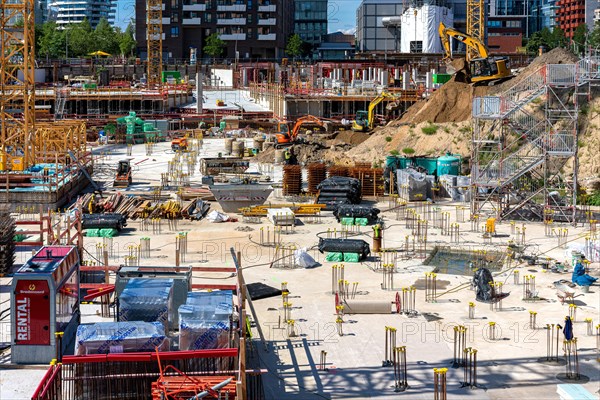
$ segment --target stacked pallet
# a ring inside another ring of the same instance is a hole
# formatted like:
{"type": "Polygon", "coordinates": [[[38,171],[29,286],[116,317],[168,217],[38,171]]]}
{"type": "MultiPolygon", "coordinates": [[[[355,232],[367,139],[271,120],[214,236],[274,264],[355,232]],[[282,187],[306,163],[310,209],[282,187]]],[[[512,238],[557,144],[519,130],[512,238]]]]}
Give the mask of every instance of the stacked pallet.
{"type": "Polygon", "coordinates": [[[5,206],[0,209],[0,275],[3,275],[9,272],[14,263],[15,253],[15,244],[14,240],[15,232],[15,221],[11,216],[7,207],[5,206]]]}
{"type": "Polygon", "coordinates": [[[297,165],[285,165],[283,171],[283,195],[286,196],[298,195],[301,193],[302,185],[302,173],[301,166],[297,165]]]}
{"type": "Polygon", "coordinates": [[[321,163],[313,163],[308,165],[308,194],[316,194],[318,191],[317,187],[320,183],[326,179],[326,175],[327,171],[325,164],[321,163]]]}
{"type": "Polygon", "coordinates": [[[356,166],[350,169],[349,173],[350,177],[357,179],[361,182],[362,197],[373,196],[384,196],[384,188],[383,169],[379,168],[373,168],[361,166],[356,166]]]}

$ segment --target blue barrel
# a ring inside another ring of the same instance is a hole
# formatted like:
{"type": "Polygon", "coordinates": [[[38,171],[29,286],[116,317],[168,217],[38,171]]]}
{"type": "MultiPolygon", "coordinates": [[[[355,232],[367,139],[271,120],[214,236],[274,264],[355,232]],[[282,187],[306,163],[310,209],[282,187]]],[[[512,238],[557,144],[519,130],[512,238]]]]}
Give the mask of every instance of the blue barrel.
{"type": "Polygon", "coordinates": [[[447,153],[446,155],[437,158],[437,176],[446,175],[460,175],[460,158],[447,153]]]}

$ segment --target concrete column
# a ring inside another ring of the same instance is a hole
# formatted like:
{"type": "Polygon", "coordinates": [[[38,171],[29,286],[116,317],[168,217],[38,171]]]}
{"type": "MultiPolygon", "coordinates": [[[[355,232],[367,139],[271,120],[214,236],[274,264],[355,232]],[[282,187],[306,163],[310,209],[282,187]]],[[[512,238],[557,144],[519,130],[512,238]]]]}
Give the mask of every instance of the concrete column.
{"type": "Polygon", "coordinates": [[[432,89],[433,85],[433,76],[432,72],[427,72],[426,75],[426,88],[428,89],[432,89]]]}
{"type": "Polygon", "coordinates": [[[368,70],[366,69],[365,68],[362,72],[362,80],[364,81],[368,80],[368,70]]]}
{"type": "Polygon", "coordinates": [[[395,80],[399,80],[400,78],[400,68],[395,68],[394,71],[394,78],[395,80]]]}
{"type": "Polygon", "coordinates": [[[203,112],[203,90],[202,75],[199,71],[196,74],[196,87],[197,109],[197,113],[200,114],[203,112]]]}
{"type": "Polygon", "coordinates": [[[388,86],[389,84],[389,78],[388,80],[389,74],[387,70],[383,70],[382,72],[381,70],[381,78],[380,80],[382,85],[388,86]]]}
{"type": "Polygon", "coordinates": [[[408,90],[410,86],[410,74],[408,71],[404,71],[402,74],[402,89],[404,90],[408,90]]]}

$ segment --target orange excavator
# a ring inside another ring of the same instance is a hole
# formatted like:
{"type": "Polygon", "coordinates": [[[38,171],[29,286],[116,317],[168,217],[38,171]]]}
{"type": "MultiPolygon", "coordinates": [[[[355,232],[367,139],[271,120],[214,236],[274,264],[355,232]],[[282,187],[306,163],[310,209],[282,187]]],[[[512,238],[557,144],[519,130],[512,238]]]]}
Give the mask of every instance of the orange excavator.
{"type": "Polygon", "coordinates": [[[113,183],[113,187],[128,187],[132,182],[132,172],[130,162],[130,160],[122,160],[118,163],[116,175],[115,179],[113,183]]]}
{"type": "Polygon", "coordinates": [[[327,129],[327,122],[320,119],[314,116],[310,115],[306,115],[306,116],[299,118],[296,122],[291,132],[289,131],[289,127],[287,123],[279,123],[279,131],[276,135],[277,142],[275,146],[277,149],[292,145],[292,144],[296,143],[299,132],[301,127],[306,124],[314,124],[323,127],[327,129]]]}

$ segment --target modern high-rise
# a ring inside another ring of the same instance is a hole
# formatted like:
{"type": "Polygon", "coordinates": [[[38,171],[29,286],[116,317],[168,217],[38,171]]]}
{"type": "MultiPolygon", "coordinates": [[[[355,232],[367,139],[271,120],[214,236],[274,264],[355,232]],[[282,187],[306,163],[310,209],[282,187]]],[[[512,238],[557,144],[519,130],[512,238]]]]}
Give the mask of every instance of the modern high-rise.
{"type": "Polygon", "coordinates": [[[564,31],[567,38],[572,38],[576,30],[579,25],[586,24],[589,30],[593,29],[594,25],[594,12],[598,7],[598,0],[556,0],[556,24],[564,31]]]}
{"type": "Polygon", "coordinates": [[[94,29],[103,17],[107,19],[110,24],[114,24],[115,15],[117,0],[55,0],[50,2],[49,7],[56,16],[56,22],[59,28],[69,24],[81,23],[86,18],[94,29]]]}
{"type": "Polygon", "coordinates": [[[323,40],[323,36],[327,34],[327,24],[328,0],[295,0],[294,19],[294,33],[298,34],[302,40],[313,45],[319,45],[323,40]]]}
{"type": "MultiPolygon", "coordinates": [[[[227,45],[221,57],[231,59],[279,59],[283,57],[287,40],[293,31],[293,2],[289,0],[163,0],[163,58],[189,59],[191,50],[195,49],[198,59],[205,58],[203,48],[207,37],[216,32],[227,45]]],[[[146,0],[136,0],[136,38],[138,45],[138,51],[142,58],[146,58],[146,0]]]]}

